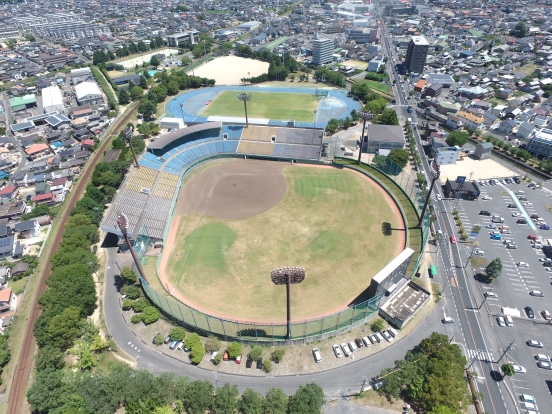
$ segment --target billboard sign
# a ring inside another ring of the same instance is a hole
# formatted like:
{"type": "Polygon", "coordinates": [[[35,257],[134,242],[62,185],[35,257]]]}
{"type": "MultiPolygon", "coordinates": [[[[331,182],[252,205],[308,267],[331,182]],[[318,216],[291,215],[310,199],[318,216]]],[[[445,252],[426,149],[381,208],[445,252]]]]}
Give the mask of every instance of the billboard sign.
{"type": "Polygon", "coordinates": [[[461,184],[461,185],[465,183],[467,177],[465,176],[457,176],[456,182],[457,184],[461,184]]]}

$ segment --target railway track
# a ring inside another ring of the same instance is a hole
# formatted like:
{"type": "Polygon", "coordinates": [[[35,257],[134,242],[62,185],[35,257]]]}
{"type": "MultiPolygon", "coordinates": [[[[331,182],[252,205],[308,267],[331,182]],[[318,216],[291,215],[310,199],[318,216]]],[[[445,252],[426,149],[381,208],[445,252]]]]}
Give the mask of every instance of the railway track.
{"type": "Polygon", "coordinates": [[[8,401],[8,414],[20,414],[23,410],[26,385],[31,372],[32,360],[36,345],[33,332],[34,325],[40,314],[40,308],[38,304],[38,297],[45,291],[46,287],[45,281],[51,272],[51,265],[50,261],[52,256],[59,248],[63,235],[64,225],[68,219],[71,211],[84,193],[87,184],[93,172],[95,166],[103,156],[104,151],[107,149],[116,133],[130,121],[138,104],[134,104],[134,106],[129,107],[128,112],[125,116],[114,124],[114,128],[110,131],[100,146],[94,153],[69,198],[61,216],[58,219],[60,224],[54,236],[54,240],[50,249],[41,259],[47,263],[43,268],[39,276],[38,288],[36,294],[33,298],[33,307],[30,313],[28,322],[19,357],[12,381],[8,401]]]}

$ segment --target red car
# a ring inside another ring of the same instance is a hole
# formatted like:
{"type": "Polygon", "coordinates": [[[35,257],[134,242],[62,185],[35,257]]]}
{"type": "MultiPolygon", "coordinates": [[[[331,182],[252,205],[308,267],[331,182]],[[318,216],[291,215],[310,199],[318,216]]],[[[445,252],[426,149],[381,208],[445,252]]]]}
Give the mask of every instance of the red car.
{"type": "Polygon", "coordinates": [[[532,240],[537,240],[537,236],[535,235],[529,235],[528,234],[527,239],[532,240]]]}
{"type": "Polygon", "coordinates": [[[450,242],[453,244],[456,244],[456,239],[454,235],[453,234],[450,238],[450,242]]]}
{"type": "Polygon", "coordinates": [[[209,105],[212,101],[210,100],[206,102],[205,105],[209,105]]]}
{"type": "Polygon", "coordinates": [[[237,357],[235,361],[237,365],[238,364],[241,364],[242,355],[241,355],[237,357]]]}

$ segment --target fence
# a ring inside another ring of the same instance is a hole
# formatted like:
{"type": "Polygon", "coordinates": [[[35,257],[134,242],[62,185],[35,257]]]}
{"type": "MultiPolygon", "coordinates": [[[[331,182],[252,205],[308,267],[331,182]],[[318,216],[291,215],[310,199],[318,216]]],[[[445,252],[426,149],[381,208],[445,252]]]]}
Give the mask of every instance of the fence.
{"type": "MultiPolygon", "coordinates": [[[[376,296],[339,312],[319,318],[292,322],[292,341],[286,341],[287,327],[286,323],[271,323],[243,322],[222,318],[207,314],[177,300],[164,290],[158,291],[142,278],[140,278],[144,290],[149,299],[169,317],[191,329],[207,335],[216,335],[226,340],[238,340],[248,342],[278,343],[303,342],[321,339],[340,334],[364,323],[378,313],[378,304],[382,295],[376,296]]],[[[373,178],[388,192],[398,205],[406,225],[409,245],[417,252],[423,252],[429,229],[429,219],[424,221],[422,229],[416,228],[420,208],[415,204],[420,202],[417,186],[391,164],[382,169],[364,164],[358,165],[349,159],[337,159],[334,164],[354,169],[373,178]],[[393,177],[386,174],[383,170],[397,174],[393,177]],[[402,177],[398,182],[394,177],[402,177]],[[406,190],[402,188],[401,184],[405,184],[406,190]]],[[[139,231],[134,244],[138,258],[141,262],[152,244],[146,228],[142,227],[139,231]]],[[[409,266],[409,271],[413,273],[419,267],[420,253],[416,261],[409,266]]],[[[197,162],[183,173],[180,181],[179,189],[189,170],[204,160],[197,162]]],[[[273,160],[274,158],[257,156],[251,158],[273,160]]],[[[159,270],[160,254],[157,265],[157,272],[159,270]]],[[[312,161],[304,161],[304,163],[321,163],[312,161]]]]}

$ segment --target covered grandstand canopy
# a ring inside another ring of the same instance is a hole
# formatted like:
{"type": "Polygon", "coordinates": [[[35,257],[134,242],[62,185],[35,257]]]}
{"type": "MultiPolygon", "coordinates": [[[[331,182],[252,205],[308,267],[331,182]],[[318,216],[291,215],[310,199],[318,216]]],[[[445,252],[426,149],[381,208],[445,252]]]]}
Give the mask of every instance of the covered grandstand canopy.
{"type": "Polygon", "coordinates": [[[172,131],[162,136],[159,139],[149,144],[147,147],[149,150],[162,149],[174,141],[181,138],[194,133],[200,131],[217,128],[222,128],[222,122],[209,122],[205,123],[199,124],[172,131]]]}

